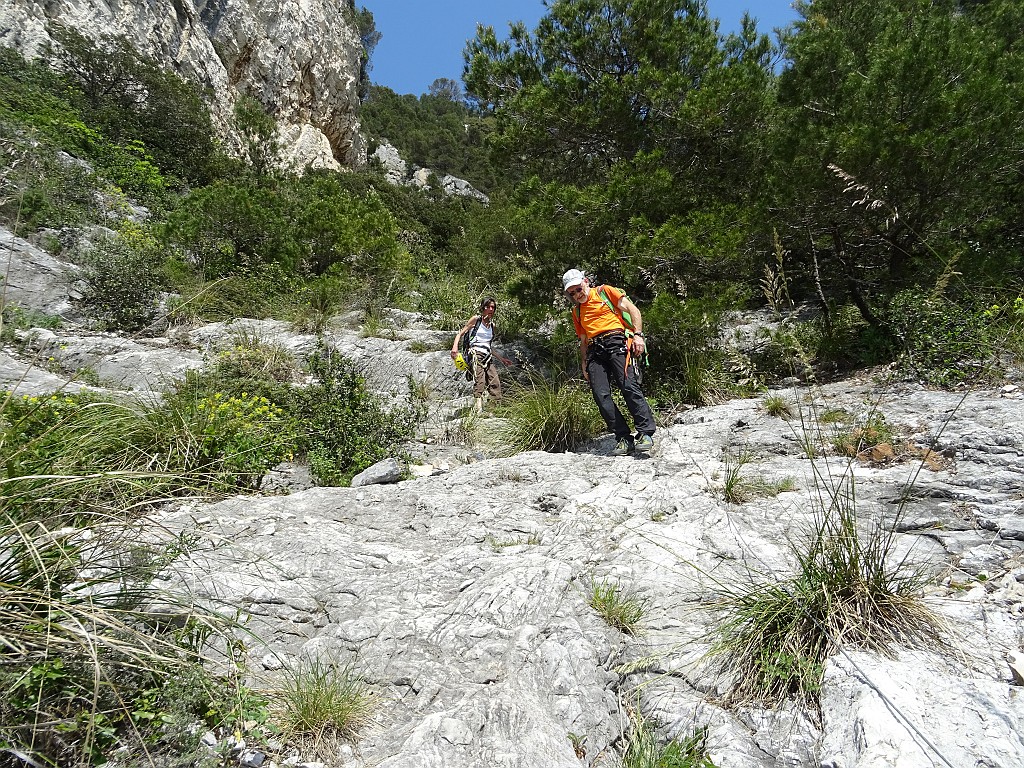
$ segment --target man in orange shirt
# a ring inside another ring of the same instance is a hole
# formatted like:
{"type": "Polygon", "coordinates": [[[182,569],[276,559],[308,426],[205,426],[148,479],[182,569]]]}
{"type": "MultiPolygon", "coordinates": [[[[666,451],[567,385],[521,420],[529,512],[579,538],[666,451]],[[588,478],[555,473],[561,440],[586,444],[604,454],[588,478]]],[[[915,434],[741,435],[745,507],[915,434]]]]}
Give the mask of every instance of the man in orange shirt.
{"type": "Polygon", "coordinates": [[[604,286],[604,293],[619,312],[610,307],[596,289],[591,287],[583,272],[572,268],[563,275],[563,289],[579,310],[573,312],[575,331],[580,340],[580,359],[584,379],[588,382],[600,412],[608,427],[615,435],[617,443],[611,455],[622,456],[635,453],[649,454],[654,448],[653,435],[656,429],[652,411],[641,390],[633,368],[629,363],[630,355],[642,355],[646,349],[641,312],[622,291],[611,286],[604,286]],[[638,434],[634,438],[624,417],[612,398],[611,389],[612,381],[620,389],[638,434]],[[622,312],[629,313],[634,334],[627,340],[626,327],[621,317],[622,312]]]}

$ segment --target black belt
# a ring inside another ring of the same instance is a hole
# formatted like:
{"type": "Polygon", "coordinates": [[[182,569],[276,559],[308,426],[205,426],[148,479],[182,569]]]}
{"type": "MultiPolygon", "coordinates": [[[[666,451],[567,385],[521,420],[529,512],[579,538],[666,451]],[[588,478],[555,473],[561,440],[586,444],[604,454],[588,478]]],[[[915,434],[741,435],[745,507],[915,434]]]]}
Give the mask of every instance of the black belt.
{"type": "Polygon", "coordinates": [[[614,336],[621,336],[625,339],[625,332],[621,330],[610,330],[598,334],[592,337],[591,336],[591,341],[614,336]]]}

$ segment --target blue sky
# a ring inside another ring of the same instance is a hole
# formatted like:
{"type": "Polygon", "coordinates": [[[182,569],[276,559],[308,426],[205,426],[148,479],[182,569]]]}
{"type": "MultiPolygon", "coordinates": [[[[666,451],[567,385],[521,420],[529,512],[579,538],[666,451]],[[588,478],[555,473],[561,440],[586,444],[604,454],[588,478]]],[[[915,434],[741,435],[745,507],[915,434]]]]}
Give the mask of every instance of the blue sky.
{"type": "MultiPolygon", "coordinates": [[[[467,40],[474,37],[477,22],[492,25],[500,35],[507,33],[508,22],[522,20],[532,31],[545,10],[541,0],[370,0],[356,0],[357,6],[364,6],[373,13],[377,29],[383,35],[373,55],[371,77],[374,83],[386,86],[399,93],[423,94],[436,78],[444,77],[461,82],[462,52],[467,40]]],[[[770,33],[775,27],[784,26],[797,18],[790,0],[708,0],[709,14],[721,21],[721,31],[728,32],[736,29],[745,9],[752,8],[760,31],[770,33]]]]}

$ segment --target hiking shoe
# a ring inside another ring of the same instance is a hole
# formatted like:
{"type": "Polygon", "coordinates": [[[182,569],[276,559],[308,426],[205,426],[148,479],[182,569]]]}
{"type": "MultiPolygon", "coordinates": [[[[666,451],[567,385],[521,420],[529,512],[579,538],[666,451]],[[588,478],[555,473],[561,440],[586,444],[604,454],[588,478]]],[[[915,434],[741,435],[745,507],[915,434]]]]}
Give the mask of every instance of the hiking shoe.
{"type": "Polygon", "coordinates": [[[639,435],[635,442],[635,450],[637,453],[648,454],[654,449],[654,441],[652,436],[648,435],[639,435]]]}
{"type": "Polygon", "coordinates": [[[619,439],[611,453],[612,456],[624,456],[632,454],[634,451],[634,442],[631,436],[619,439]]]}

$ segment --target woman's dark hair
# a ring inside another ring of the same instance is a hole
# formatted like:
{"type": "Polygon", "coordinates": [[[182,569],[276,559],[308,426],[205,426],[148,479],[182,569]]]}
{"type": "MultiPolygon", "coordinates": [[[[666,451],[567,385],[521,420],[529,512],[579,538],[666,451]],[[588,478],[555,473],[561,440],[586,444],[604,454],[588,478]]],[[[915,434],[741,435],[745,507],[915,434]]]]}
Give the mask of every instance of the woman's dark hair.
{"type": "Polygon", "coordinates": [[[493,297],[489,296],[485,296],[482,300],[480,304],[480,312],[482,313],[485,308],[492,303],[496,308],[496,301],[493,297]]]}

